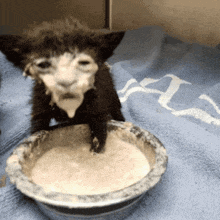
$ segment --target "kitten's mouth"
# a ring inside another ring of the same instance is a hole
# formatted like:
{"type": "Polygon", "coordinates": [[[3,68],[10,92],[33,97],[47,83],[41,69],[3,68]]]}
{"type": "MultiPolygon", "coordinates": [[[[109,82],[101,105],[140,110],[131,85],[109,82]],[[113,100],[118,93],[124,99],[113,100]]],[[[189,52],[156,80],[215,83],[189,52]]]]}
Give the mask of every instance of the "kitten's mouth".
{"type": "Polygon", "coordinates": [[[79,95],[70,93],[66,93],[61,95],[60,94],[59,101],[70,99],[75,99],[79,98],[79,95]]]}
{"type": "Polygon", "coordinates": [[[65,111],[68,115],[69,118],[73,118],[78,107],[82,104],[84,96],[83,94],[79,93],[72,93],[66,92],[68,93],[60,94],[61,95],[54,94],[53,99],[53,100],[57,105],[59,107],[65,111]]]}

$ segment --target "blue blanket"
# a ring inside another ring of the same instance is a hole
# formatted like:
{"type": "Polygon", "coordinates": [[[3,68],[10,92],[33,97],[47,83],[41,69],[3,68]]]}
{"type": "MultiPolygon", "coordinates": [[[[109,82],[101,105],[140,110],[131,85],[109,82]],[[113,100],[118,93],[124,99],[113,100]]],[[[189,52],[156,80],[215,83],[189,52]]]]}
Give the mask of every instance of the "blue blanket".
{"type": "MultiPolygon", "coordinates": [[[[123,107],[122,109],[125,119],[149,131],[161,140],[167,150],[169,158],[167,170],[161,181],[155,188],[148,192],[136,210],[126,220],[187,220],[199,220],[220,219],[220,93],[220,51],[216,48],[211,48],[195,44],[184,43],[167,36],[159,27],[144,27],[137,30],[127,31],[123,40],[115,50],[115,54],[108,61],[113,74],[117,90],[123,107]]],[[[29,79],[25,80],[22,76],[21,71],[12,66],[1,53],[0,55],[0,71],[2,75],[2,87],[0,93],[0,127],[2,131],[0,153],[0,179],[4,180],[5,161],[15,146],[25,137],[29,135],[30,121],[30,108],[29,102],[32,83],[29,79]]],[[[5,187],[0,188],[0,219],[11,220],[49,220],[39,209],[34,202],[19,192],[9,181],[7,176],[5,187]]]]}

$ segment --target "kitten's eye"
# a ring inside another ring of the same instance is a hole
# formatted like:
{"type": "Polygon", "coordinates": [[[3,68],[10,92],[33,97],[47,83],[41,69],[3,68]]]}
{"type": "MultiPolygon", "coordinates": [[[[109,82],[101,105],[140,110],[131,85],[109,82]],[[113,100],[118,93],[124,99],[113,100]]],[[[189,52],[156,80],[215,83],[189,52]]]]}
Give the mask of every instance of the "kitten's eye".
{"type": "Polygon", "coordinates": [[[90,64],[90,62],[88,61],[79,61],[80,66],[81,65],[85,65],[83,66],[90,64]]]}
{"type": "Polygon", "coordinates": [[[39,67],[43,69],[49,68],[51,65],[51,63],[47,61],[43,61],[45,62],[42,62],[36,65],[39,67]]]}

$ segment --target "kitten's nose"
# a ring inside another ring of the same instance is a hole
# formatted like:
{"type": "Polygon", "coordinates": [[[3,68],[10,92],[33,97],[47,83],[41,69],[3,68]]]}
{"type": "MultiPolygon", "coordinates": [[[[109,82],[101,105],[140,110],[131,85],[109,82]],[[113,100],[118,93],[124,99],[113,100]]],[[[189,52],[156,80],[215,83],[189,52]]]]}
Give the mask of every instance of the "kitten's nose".
{"type": "Polygon", "coordinates": [[[76,80],[72,80],[74,81],[58,81],[57,84],[61,86],[66,88],[71,86],[76,83],[76,80]]]}

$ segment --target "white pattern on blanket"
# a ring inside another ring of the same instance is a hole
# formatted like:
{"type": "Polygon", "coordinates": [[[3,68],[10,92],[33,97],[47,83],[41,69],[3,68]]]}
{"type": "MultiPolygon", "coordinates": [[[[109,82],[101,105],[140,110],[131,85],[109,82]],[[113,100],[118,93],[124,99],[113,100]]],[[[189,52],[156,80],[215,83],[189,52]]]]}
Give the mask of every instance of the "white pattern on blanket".
{"type": "MultiPolygon", "coordinates": [[[[131,85],[138,82],[134,79],[132,79],[127,82],[123,89],[118,91],[120,98],[121,103],[125,102],[131,94],[136,92],[153,93],[160,94],[158,101],[162,107],[166,108],[166,109],[171,111],[171,113],[177,116],[181,116],[188,115],[200,120],[204,122],[209,124],[213,123],[213,125],[220,126],[220,119],[213,117],[205,111],[201,109],[197,108],[191,108],[178,111],[168,106],[172,98],[179,89],[181,84],[192,84],[184,80],[182,80],[176,76],[172,74],[168,74],[163,77],[170,77],[171,79],[169,86],[165,92],[160,91],[156,89],[145,88],[148,85],[159,81],[160,79],[145,78],[140,82],[140,86],[136,86],[131,88],[128,87],[131,85]]],[[[203,94],[198,98],[208,101],[214,108],[219,116],[220,118],[220,110],[215,102],[208,96],[204,94],[203,94]]]]}

